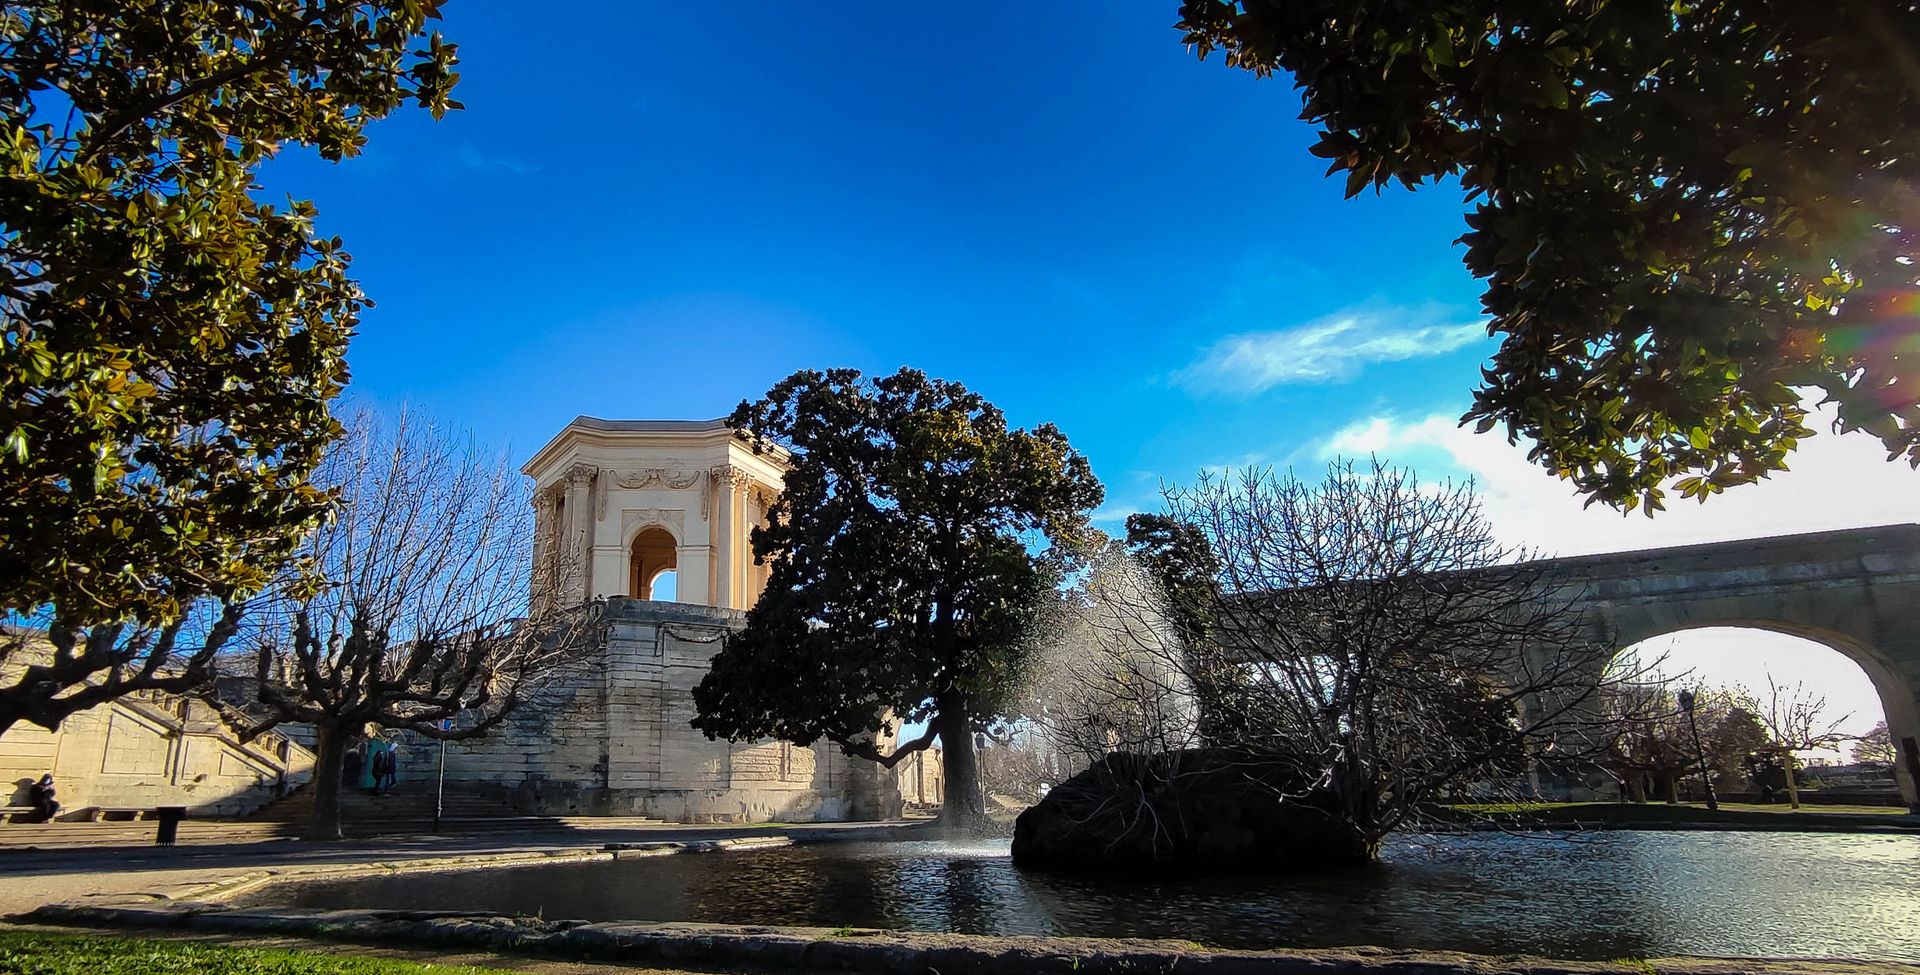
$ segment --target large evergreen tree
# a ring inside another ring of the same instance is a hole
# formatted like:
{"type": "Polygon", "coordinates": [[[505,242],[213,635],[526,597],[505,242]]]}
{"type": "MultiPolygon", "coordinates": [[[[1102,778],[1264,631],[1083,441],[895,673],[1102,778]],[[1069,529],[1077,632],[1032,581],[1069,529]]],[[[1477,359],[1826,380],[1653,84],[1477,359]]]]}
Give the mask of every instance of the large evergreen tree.
{"type": "Polygon", "coordinates": [[[1104,494],[1085,460],[1053,425],[1010,430],[1002,412],[963,386],[909,369],[871,381],[853,369],[796,372],[757,403],[743,403],[731,421],[759,444],[777,443],[792,452],[783,492],[752,539],[756,558],[772,560],[767,589],[695,691],[698,729],[729,740],[777,738],[805,745],[822,739],[887,766],[939,739],[942,746],[949,824],[971,827],[983,814],[973,735],[1007,712],[1023,668],[1029,627],[1054,581],[1044,544],[1069,549],[1090,540],[1086,516],[1104,494]],[[871,734],[888,713],[900,721],[929,723],[926,734],[883,755],[871,734]]]}
{"type": "Polygon", "coordinates": [[[330,498],[307,483],[324,447],[339,432],[328,406],[348,378],[343,353],[366,299],[351,278],[342,241],[315,233],[313,206],[297,199],[278,207],[256,199],[255,170],[289,142],[336,161],[359,152],[366,124],[411,101],[437,116],[453,107],[455,50],[429,29],[440,0],[25,0],[0,9],[0,400],[0,613],[46,622],[53,650],[37,656],[29,640],[0,643],[0,662],[19,666],[0,696],[0,728],[21,717],[48,725],[100,695],[196,682],[231,626],[216,626],[181,665],[171,661],[179,623],[200,598],[228,599],[261,587],[329,508],[330,498]]]}
{"type": "Polygon", "coordinates": [[[1455,177],[1477,206],[1467,217],[1465,264],[1487,283],[1483,303],[1502,342],[1464,419],[1534,441],[1533,458],[1600,502],[1656,510],[1669,487],[1699,499],[1781,469],[1808,429],[1800,390],[1811,386],[1836,404],[1841,430],[1865,429],[1896,456],[1920,465],[1920,290],[1915,269],[1920,225],[1920,89],[1911,82],[1920,39],[1920,5],[1908,0],[1682,0],[1424,0],[1188,0],[1179,10],[1186,41],[1203,57],[1218,49],[1230,65],[1259,73],[1288,72],[1305,95],[1301,117],[1323,128],[1314,152],[1345,176],[1346,191],[1455,177]]]}

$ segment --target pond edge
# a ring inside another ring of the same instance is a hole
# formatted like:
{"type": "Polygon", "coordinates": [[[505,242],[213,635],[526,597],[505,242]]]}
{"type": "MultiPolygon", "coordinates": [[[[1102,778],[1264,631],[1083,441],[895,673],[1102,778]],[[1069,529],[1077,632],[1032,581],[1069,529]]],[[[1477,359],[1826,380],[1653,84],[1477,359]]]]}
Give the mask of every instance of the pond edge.
{"type": "Polygon", "coordinates": [[[147,905],[53,904],[13,918],[30,923],[121,929],[181,929],[211,932],[301,936],[362,943],[474,948],[584,959],[660,963],[701,968],[878,973],[935,972],[945,975],[1289,975],[1386,972],[1395,975],[1735,975],[1920,975],[1920,964],[1842,960],[1679,957],[1609,961],[1568,961],[1526,956],[1499,956],[1359,947],[1307,950],[1214,950],[1188,942],[1133,939],[998,937],[859,929],[721,925],[688,922],[638,923],[550,920],[485,913],[419,911],[247,909],[202,902],[178,901],[147,905]]]}

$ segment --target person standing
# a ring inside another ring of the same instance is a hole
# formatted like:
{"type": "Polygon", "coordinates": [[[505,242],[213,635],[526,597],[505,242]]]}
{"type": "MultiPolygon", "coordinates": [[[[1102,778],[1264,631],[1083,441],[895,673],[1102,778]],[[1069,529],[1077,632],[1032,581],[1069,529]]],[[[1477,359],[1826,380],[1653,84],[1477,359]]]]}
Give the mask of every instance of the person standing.
{"type": "Polygon", "coordinates": [[[346,751],[343,757],[343,775],[342,782],[344,788],[358,788],[365,761],[365,756],[361,745],[357,743],[346,751]]]}
{"type": "Polygon", "coordinates": [[[372,762],[373,793],[377,795],[385,793],[389,786],[389,779],[393,765],[393,753],[391,747],[381,747],[374,752],[372,762]]]}

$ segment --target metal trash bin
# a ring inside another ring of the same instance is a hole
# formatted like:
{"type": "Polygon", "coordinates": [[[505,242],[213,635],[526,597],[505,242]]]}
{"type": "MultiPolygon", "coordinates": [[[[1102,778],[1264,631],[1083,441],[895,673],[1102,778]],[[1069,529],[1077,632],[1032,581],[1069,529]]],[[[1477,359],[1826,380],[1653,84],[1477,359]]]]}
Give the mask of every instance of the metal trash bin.
{"type": "Polygon", "coordinates": [[[187,807],[169,806],[156,808],[156,814],[159,823],[156,838],[156,845],[173,845],[176,841],[180,822],[186,817],[187,807]]]}

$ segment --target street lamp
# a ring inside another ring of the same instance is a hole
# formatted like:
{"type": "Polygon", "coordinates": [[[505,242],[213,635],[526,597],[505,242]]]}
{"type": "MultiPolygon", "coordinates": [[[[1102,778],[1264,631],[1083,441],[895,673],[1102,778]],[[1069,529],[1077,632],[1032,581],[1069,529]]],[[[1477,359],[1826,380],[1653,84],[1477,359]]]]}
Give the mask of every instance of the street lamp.
{"type": "Polygon", "coordinates": [[[1708,808],[1713,811],[1718,811],[1718,804],[1714,791],[1695,717],[1696,694],[1691,690],[1682,688],[1677,694],[1679,705],[1686,715],[1693,740],[1696,747],[1696,756],[1698,760],[1708,808]]]}

